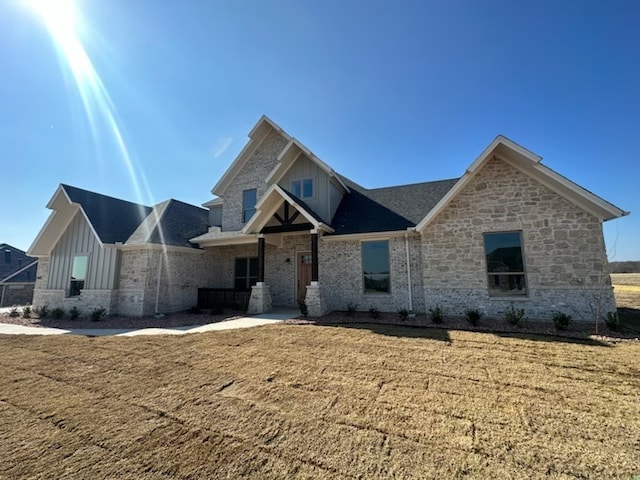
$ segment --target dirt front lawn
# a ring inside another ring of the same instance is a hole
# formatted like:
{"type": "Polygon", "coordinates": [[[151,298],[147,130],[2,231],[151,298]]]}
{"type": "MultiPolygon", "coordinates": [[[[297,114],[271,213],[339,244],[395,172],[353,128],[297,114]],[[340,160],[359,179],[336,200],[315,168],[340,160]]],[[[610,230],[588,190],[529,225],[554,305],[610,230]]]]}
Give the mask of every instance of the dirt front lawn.
{"type": "Polygon", "coordinates": [[[368,325],[346,326],[278,325],[251,329],[183,336],[86,338],[79,336],[26,337],[0,336],[0,478],[339,478],[622,478],[640,474],[640,365],[640,343],[626,342],[611,345],[588,340],[368,325]]]}

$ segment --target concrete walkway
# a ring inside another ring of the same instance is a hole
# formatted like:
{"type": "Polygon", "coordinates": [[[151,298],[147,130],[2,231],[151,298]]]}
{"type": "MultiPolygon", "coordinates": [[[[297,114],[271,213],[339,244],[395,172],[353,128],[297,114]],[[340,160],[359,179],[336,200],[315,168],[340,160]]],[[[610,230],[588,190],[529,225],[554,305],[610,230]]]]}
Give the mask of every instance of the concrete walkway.
{"type": "Polygon", "coordinates": [[[119,329],[73,329],[69,330],[44,327],[30,327],[10,324],[0,323],[0,334],[19,335],[52,335],[69,334],[89,336],[127,336],[150,335],[179,335],[189,333],[199,333],[211,331],[219,331],[253,327],[271,324],[279,323],[285,320],[297,317],[300,313],[296,310],[290,310],[278,309],[273,312],[249,317],[244,317],[232,320],[202,325],[165,328],[119,329]]]}

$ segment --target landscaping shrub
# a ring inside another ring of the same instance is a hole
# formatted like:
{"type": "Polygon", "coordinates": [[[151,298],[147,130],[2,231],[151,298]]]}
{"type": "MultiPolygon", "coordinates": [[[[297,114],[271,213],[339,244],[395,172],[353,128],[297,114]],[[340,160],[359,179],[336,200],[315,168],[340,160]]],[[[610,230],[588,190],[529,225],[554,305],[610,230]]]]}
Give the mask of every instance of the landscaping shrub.
{"type": "Polygon", "coordinates": [[[553,317],[553,321],[557,330],[566,330],[569,324],[571,323],[572,319],[571,315],[566,314],[561,312],[557,312],[553,317]]]}
{"type": "Polygon", "coordinates": [[[31,308],[30,306],[26,306],[22,308],[22,317],[26,319],[31,318],[31,308]]]}
{"type": "Polygon", "coordinates": [[[47,304],[33,310],[39,318],[47,318],[49,314],[48,308],[47,304]]]}
{"type": "Polygon", "coordinates": [[[379,319],[380,317],[380,312],[376,307],[372,306],[369,310],[369,316],[373,319],[379,319]]]}
{"type": "Polygon", "coordinates": [[[10,311],[9,312],[9,317],[18,317],[20,314],[17,307],[12,307],[10,311]]]}
{"type": "Polygon", "coordinates": [[[80,310],[75,306],[69,310],[69,317],[72,321],[73,320],[77,319],[80,315],[80,310]]]}
{"type": "Polygon", "coordinates": [[[64,309],[58,307],[51,309],[50,315],[52,318],[58,320],[63,318],[65,314],[65,313],[64,309]]]}
{"type": "Polygon", "coordinates": [[[104,308],[95,308],[91,311],[90,316],[91,320],[95,322],[99,321],[106,313],[106,309],[104,308]]]}
{"type": "Polygon", "coordinates": [[[605,318],[605,322],[608,328],[613,331],[619,331],[621,324],[620,319],[617,313],[615,312],[608,312],[605,318]]]}
{"type": "Polygon", "coordinates": [[[524,309],[515,309],[512,304],[505,312],[505,319],[508,323],[512,325],[517,326],[521,325],[522,320],[526,319],[524,309]]]}
{"type": "Polygon", "coordinates": [[[470,309],[465,312],[465,313],[467,320],[474,326],[478,326],[483,313],[476,309],[470,309]]]}
{"type": "Polygon", "coordinates": [[[358,305],[353,303],[348,303],[347,307],[346,314],[348,317],[353,317],[357,311],[358,305]]]}
{"type": "Polygon", "coordinates": [[[305,318],[308,314],[308,308],[305,302],[303,301],[301,302],[299,302],[299,308],[301,312],[301,313],[305,318]]]}
{"type": "Polygon", "coordinates": [[[402,308],[398,313],[401,321],[406,321],[408,317],[409,313],[409,312],[406,308],[402,308]]]}
{"type": "Polygon", "coordinates": [[[439,305],[435,305],[437,306],[428,310],[428,315],[432,322],[436,324],[440,324],[443,323],[443,313],[442,309],[439,305]]]}

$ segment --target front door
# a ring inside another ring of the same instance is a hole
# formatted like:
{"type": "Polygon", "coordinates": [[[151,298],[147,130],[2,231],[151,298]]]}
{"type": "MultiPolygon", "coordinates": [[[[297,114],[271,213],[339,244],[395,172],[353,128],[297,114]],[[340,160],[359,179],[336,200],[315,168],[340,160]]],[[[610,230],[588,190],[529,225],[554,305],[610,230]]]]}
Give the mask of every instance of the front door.
{"type": "Polygon", "coordinates": [[[306,287],[311,284],[312,268],[312,258],[311,253],[301,252],[297,254],[297,299],[298,303],[304,302],[306,294],[306,287]]]}

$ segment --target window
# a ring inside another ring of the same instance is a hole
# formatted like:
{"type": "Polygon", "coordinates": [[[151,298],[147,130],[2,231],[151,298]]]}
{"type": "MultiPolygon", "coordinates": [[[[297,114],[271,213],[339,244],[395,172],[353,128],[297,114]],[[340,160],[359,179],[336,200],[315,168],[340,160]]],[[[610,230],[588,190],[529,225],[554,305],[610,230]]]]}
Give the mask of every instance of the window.
{"type": "Polygon", "coordinates": [[[484,233],[484,242],[488,280],[489,296],[510,296],[527,295],[526,279],[524,267],[521,236],[521,232],[504,232],[500,233],[484,233]]]}
{"type": "Polygon", "coordinates": [[[257,196],[256,189],[249,190],[243,190],[243,223],[247,223],[252,216],[255,212],[255,207],[257,200],[257,196]]]}
{"type": "Polygon", "coordinates": [[[84,288],[88,264],[88,255],[76,255],[73,259],[72,269],[69,292],[69,296],[76,296],[80,295],[80,291],[84,288]]]}
{"type": "Polygon", "coordinates": [[[306,179],[304,180],[296,180],[291,182],[291,190],[294,195],[299,198],[309,198],[313,197],[313,179],[306,179]]]}
{"type": "Polygon", "coordinates": [[[234,289],[239,291],[248,290],[257,283],[258,275],[258,257],[242,257],[235,259],[235,274],[234,289]]]}
{"type": "Polygon", "coordinates": [[[387,240],[382,241],[371,241],[362,243],[362,259],[364,283],[364,293],[390,293],[389,253],[389,244],[387,240]]]}

